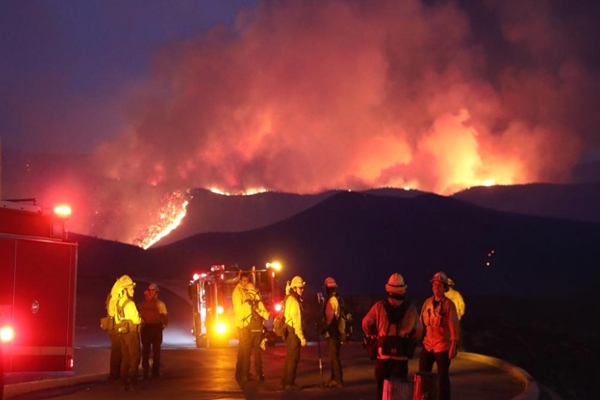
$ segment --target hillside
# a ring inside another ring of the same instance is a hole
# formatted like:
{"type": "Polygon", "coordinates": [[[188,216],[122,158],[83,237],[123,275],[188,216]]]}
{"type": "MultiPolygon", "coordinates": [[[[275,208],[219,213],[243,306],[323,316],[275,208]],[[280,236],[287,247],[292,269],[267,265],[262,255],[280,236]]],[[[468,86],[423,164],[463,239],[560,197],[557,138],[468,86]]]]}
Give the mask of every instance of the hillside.
{"type": "MultiPolygon", "coordinates": [[[[436,270],[444,270],[458,282],[462,290],[468,294],[491,293],[524,296],[544,296],[558,293],[573,293],[597,282],[600,274],[595,266],[597,244],[600,240],[600,225],[503,213],[477,207],[454,199],[431,195],[422,195],[410,199],[343,192],[334,195],[311,208],[283,221],[263,228],[238,233],[204,233],[139,253],[140,257],[133,261],[123,258],[119,261],[130,268],[161,276],[188,276],[213,264],[238,264],[243,267],[260,264],[277,259],[283,263],[288,277],[299,273],[313,285],[319,285],[325,275],[335,275],[348,293],[379,293],[388,275],[395,271],[403,273],[415,294],[429,291],[428,279],[436,270]]],[[[96,257],[87,257],[84,251],[80,260],[98,264],[96,257]]],[[[97,268],[81,266],[89,271],[97,268]]],[[[129,253],[138,255],[133,249],[129,253]]]]}
{"type": "Polygon", "coordinates": [[[472,188],[456,193],[451,197],[487,208],[506,212],[572,220],[600,222],[600,208],[596,205],[600,204],[600,181],[591,183],[571,184],[536,184],[505,186],[479,187],[472,188]]]}
{"type": "MultiPolygon", "coordinates": [[[[597,386],[591,377],[595,370],[593,361],[599,352],[597,342],[598,322],[590,319],[600,274],[595,264],[597,244],[600,239],[600,225],[503,213],[482,208],[455,199],[426,194],[408,198],[341,192],[290,218],[259,229],[236,233],[203,233],[168,245],[145,251],[133,246],[73,234],[80,244],[79,276],[117,278],[124,272],[136,277],[176,278],[184,282],[191,274],[217,263],[234,264],[245,267],[278,259],[284,263],[283,280],[300,273],[307,281],[307,309],[315,308],[314,294],[322,289],[323,278],[330,275],[334,276],[359,322],[373,301],[382,296],[387,278],[393,271],[400,271],[408,281],[410,297],[419,303],[432,292],[428,280],[435,271],[444,270],[455,280],[467,303],[467,313],[464,320],[465,344],[468,350],[500,357],[523,367],[538,380],[556,390],[567,399],[587,399],[597,386]],[[487,256],[492,248],[496,251],[492,257],[487,256]]],[[[86,300],[88,292],[81,287],[79,304],[101,304],[104,299],[86,300]]]]}
{"type": "MultiPolygon", "coordinates": [[[[145,214],[157,209],[163,192],[177,188],[145,188],[143,184],[102,178],[98,170],[90,165],[91,157],[82,155],[28,154],[2,149],[2,198],[38,198],[41,205],[50,205],[46,200],[54,197],[69,198],[76,211],[71,221],[71,230],[89,236],[123,241],[134,237],[155,220],[145,214]]],[[[333,190],[315,194],[300,194],[269,192],[250,196],[222,196],[200,188],[190,190],[191,197],[187,216],[178,228],[159,242],[161,246],[172,243],[200,233],[219,232],[241,232],[268,226],[291,217],[316,205],[322,201],[341,191],[333,190]]],[[[450,197],[497,211],[580,221],[600,222],[600,182],[591,182],[598,169],[598,163],[580,165],[577,170],[578,184],[535,184],[508,186],[476,187],[459,192],[450,197]]],[[[391,197],[410,198],[423,194],[419,191],[389,188],[367,190],[363,193],[391,197]]]]}

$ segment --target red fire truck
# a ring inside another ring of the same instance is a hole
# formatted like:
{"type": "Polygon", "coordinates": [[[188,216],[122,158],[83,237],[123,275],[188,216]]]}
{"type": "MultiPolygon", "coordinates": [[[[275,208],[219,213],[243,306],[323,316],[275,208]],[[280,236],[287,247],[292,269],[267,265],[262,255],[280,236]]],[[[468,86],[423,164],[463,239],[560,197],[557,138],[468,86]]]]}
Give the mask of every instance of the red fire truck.
{"type": "Polygon", "coordinates": [[[235,339],[237,334],[234,319],[234,314],[232,302],[232,293],[238,282],[242,272],[248,273],[249,279],[260,292],[263,303],[273,316],[281,311],[281,302],[283,298],[279,292],[277,278],[282,265],[278,263],[266,263],[264,268],[259,269],[255,267],[245,270],[240,269],[236,266],[226,268],[225,265],[213,265],[209,272],[195,274],[188,287],[189,296],[192,302],[193,332],[197,347],[212,347],[228,345],[230,339],[235,339]]]}
{"type": "Polygon", "coordinates": [[[65,223],[71,210],[67,207],[58,207],[51,211],[36,204],[35,198],[10,201],[0,201],[0,338],[2,342],[3,368],[5,373],[20,372],[70,372],[73,367],[73,355],[76,281],[78,244],[68,240],[65,223]]]}

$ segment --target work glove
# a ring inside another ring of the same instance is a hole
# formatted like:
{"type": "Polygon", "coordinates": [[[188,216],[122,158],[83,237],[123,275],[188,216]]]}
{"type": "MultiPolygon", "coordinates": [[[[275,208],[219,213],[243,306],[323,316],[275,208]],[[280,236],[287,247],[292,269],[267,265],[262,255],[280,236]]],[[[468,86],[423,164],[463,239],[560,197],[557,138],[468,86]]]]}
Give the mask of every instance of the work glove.
{"type": "Polygon", "coordinates": [[[301,342],[301,346],[303,347],[307,345],[307,342],[305,338],[301,338],[300,340],[301,342]]]}

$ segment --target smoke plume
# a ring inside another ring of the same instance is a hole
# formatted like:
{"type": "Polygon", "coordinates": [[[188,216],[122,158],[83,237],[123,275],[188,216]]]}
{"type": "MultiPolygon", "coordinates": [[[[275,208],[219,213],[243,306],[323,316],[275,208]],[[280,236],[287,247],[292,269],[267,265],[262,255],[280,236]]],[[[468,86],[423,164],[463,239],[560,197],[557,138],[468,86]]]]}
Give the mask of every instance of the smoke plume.
{"type": "Polygon", "coordinates": [[[155,219],[165,194],[201,187],[241,194],[259,189],[309,194],[327,189],[365,189],[375,187],[408,187],[447,195],[474,185],[569,181],[572,168],[591,148],[598,147],[599,106],[597,96],[600,88],[594,15],[582,11],[587,2],[494,0],[483,1],[353,0],[308,1],[265,1],[239,14],[234,27],[219,26],[185,41],[172,41],[155,52],[149,78],[132,86],[129,105],[124,111],[126,125],[109,141],[100,144],[93,156],[96,187],[87,213],[97,219],[86,229],[77,226],[72,229],[130,242],[155,219]]]}
{"type": "Polygon", "coordinates": [[[266,2],[239,15],[234,29],[221,26],[185,42],[170,43],[154,55],[152,79],[137,90],[128,113],[129,125],[116,140],[103,145],[96,154],[108,177],[158,185],[165,183],[177,187],[213,187],[236,193],[258,188],[294,192],[314,192],[331,188],[360,189],[385,186],[408,187],[445,194],[484,183],[511,184],[539,181],[568,181],[571,167],[581,157],[584,135],[588,126],[598,126],[598,117],[591,112],[598,86],[598,72],[590,69],[580,54],[584,51],[572,42],[577,38],[569,28],[578,21],[559,20],[545,2],[487,1],[484,12],[493,15],[500,37],[484,38],[470,23],[472,16],[455,2],[440,1],[428,6],[417,0],[389,1],[302,1],[266,2]],[[488,48],[498,42],[498,49],[488,48]]]}

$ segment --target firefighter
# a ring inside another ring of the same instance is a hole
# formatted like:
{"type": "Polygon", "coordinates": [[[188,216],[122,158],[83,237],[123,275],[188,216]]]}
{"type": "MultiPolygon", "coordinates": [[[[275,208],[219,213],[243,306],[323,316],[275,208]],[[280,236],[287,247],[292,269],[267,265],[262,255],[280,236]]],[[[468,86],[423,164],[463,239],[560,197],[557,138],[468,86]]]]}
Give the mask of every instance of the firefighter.
{"type": "MultiPolygon", "coordinates": [[[[248,312],[248,318],[245,322],[243,330],[243,334],[245,338],[244,342],[249,344],[244,361],[243,371],[249,371],[252,355],[254,359],[254,367],[257,379],[264,382],[264,377],[262,365],[261,344],[264,348],[264,321],[269,319],[270,315],[262,301],[260,294],[253,283],[249,282],[245,287],[246,299],[244,307],[248,312]]],[[[251,376],[245,376],[241,380],[250,380],[251,376]]]]}
{"type": "Polygon", "coordinates": [[[160,290],[157,284],[151,283],[144,292],[145,300],[138,306],[142,323],[141,332],[142,356],[143,378],[148,380],[150,367],[149,360],[150,353],[152,350],[152,379],[160,378],[161,345],[163,340],[163,330],[168,324],[168,318],[166,304],[158,298],[160,290]]]}
{"type": "Polygon", "coordinates": [[[283,375],[281,381],[281,388],[284,390],[296,390],[300,389],[295,383],[297,367],[300,359],[300,350],[301,346],[306,346],[307,342],[302,329],[302,317],[303,311],[302,300],[302,296],[305,286],[304,280],[299,276],[295,276],[292,280],[287,283],[286,288],[287,297],[285,303],[284,312],[286,327],[286,332],[284,336],[286,348],[286,356],[283,369],[283,375]]]}
{"type": "Polygon", "coordinates": [[[109,336],[111,344],[110,361],[109,378],[108,376],[109,381],[119,381],[122,356],[121,353],[121,346],[118,333],[116,329],[115,320],[116,306],[121,290],[121,282],[117,279],[107,296],[106,303],[107,316],[112,319],[107,328],[107,332],[109,336]]]}
{"type": "Polygon", "coordinates": [[[244,290],[249,281],[249,277],[248,273],[240,273],[239,277],[239,281],[232,293],[232,300],[234,312],[234,317],[238,339],[238,345],[236,365],[235,378],[238,382],[249,377],[249,370],[244,370],[244,366],[248,364],[244,360],[249,358],[249,354],[250,344],[247,337],[243,334],[244,322],[249,317],[248,310],[244,305],[247,298],[247,294],[244,290]]]}
{"type": "Polygon", "coordinates": [[[407,381],[408,377],[408,361],[412,354],[405,354],[391,355],[383,350],[384,339],[389,335],[406,338],[410,341],[415,341],[422,336],[422,328],[419,321],[417,309],[406,297],[407,286],[402,275],[394,272],[389,278],[385,287],[388,297],[375,303],[362,320],[362,328],[366,337],[378,337],[378,352],[375,364],[375,375],[377,391],[377,399],[382,399],[384,383],[386,379],[396,378],[407,381]],[[397,320],[395,324],[390,324],[391,320],[397,320]]]}
{"type": "Polygon", "coordinates": [[[455,282],[448,276],[448,286],[449,288],[445,295],[448,299],[452,300],[456,307],[459,324],[459,335],[457,345],[457,349],[464,351],[463,336],[463,332],[460,326],[460,322],[465,312],[465,303],[463,297],[460,292],[455,289],[455,282]]]}
{"type": "Polygon", "coordinates": [[[328,350],[331,362],[331,372],[330,379],[324,386],[334,388],[339,388],[343,387],[343,373],[340,358],[341,341],[339,327],[338,327],[341,311],[341,306],[337,291],[339,287],[333,277],[327,277],[324,282],[327,297],[324,309],[324,327],[326,340],[328,345],[328,350]]]}
{"type": "Polygon", "coordinates": [[[420,355],[419,366],[419,372],[431,372],[434,362],[437,367],[439,400],[450,400],[451,396],[449,370],[451,360],[456,357],[457,351],[458,329],[459,329],[457,312],[454,303],[445,296],[449,288],[447,275],[441,271],[434,274],[431,280],[433,296],[426,299],[422,307],[420,319],[425,329],[425,335],[423,339],[423,347],[420,355]]]}
{"type": "Polygon", "coordinates": [[[121,390],[128,390],[135,391],[137,387],[137,374],[140,361],[140,344],[139,335],[141,319],[136,306],[133,300],[135,284],[129,275],[124,275],[119,278],[119,287],[118,300],[115,306],[115,318],[116,328],[119,335],[119,339],[122,357],[120,373],[120,384],[121,390]]]}

